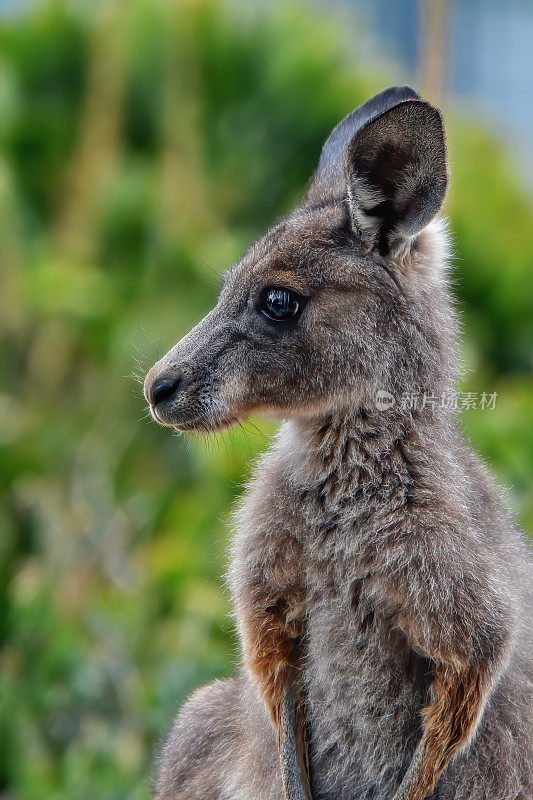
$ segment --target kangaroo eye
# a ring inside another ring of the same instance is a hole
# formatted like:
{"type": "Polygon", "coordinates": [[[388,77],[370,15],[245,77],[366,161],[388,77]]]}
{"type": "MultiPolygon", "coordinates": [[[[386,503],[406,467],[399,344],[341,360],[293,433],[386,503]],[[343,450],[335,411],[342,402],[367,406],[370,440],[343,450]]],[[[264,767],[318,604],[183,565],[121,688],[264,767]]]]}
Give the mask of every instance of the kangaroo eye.
{"type": "Polygon", "coordinates": [[[260,296],[258,304],[258,309],[267,317],[271,320],[277,322],[281,322],[294,321],[300,313],[302,305],[300,297],[294,292],[288,289],[275,287],[270,287],[263,290],[260,296]]]}

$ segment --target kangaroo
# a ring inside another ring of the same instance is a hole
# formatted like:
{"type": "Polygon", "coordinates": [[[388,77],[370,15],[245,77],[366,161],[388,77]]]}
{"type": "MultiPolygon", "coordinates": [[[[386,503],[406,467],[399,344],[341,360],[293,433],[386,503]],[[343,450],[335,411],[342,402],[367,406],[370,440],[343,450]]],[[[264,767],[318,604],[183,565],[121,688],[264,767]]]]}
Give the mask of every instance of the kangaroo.
{"type": "Polygon", "coordinates": [[[156,800],[424,800],[531,800],[532,652],[528,571],[531,559],[525,540],[503,508],[486,468],[462,438],[451,398],[458,371],[455,341],[457,327],[446,279],[447,241],[445,225],[437,217],[447,191],[447,154],[441,114],[409,87],[395,87],[376,95],[341,121],[328,138],[302,205],[265,234],[225,276],[217,306],[148,372],[144,391],[155,421],[185,431],[219,431],[253,414],[270,414],[283,420],[272,446],[260,460],[236,515],[230,579],[242,649],[242,667],[239,676],[201,688],[183,707],[162,749],[154,796],[156,800]]]}

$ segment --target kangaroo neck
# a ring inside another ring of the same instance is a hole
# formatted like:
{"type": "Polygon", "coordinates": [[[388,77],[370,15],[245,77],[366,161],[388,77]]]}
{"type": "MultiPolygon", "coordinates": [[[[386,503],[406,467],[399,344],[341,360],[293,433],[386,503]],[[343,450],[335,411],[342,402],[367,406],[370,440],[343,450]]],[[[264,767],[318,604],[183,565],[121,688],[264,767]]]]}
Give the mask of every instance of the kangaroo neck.
{"type": "Polygon", "coordinates": [[[312,496],[322,507],[337,511],[358,498],[367,504],[372,498],[383,503],[389,495],[401,493],[407,501],[422,502],[430,496],[435,498],[443,494],[443,488],[457,470],[457,461],[454,457],[454,447],[458,440],[455,426],[449,412],[433,411],[425,415],[400,414],[361,408],[356,411],[343,414],[332,414],[305,420],[292,420],[283,426],[280,436],[287,472],[303,497],[312,496]]]}

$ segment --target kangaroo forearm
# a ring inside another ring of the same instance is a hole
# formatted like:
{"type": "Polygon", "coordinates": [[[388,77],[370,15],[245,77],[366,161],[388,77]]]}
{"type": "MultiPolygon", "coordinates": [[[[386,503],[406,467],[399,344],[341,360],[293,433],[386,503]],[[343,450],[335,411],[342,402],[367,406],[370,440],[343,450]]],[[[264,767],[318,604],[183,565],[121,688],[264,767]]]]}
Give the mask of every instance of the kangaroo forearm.
{"type": "Polygon", "coordinates": [[[300,656],[300,645],[303,633],[303,591],[298,587],[272,588],[268,582],[262,583],[257,582],[246,587],[246,603],[241,603],[238,607],[241,624],[241,634],[246,665],[256,682],[267,705],[279,703],[286,678],[286,672],[299,666],[300,656]]]}
{"type": "Polygon", "coordinates": [[[262,641],[262,646],[249,648],[247,664],[258,685],[261,695],[270,714],[277,737],[283,786],[286,800],[311,800],[308,771],[306,742],[305,737],[305,719],[298,675],[298,649],[295,642],[285,638],[279,628],[269,627],[267,639],[262,641]]]}
{"type": "Polygon", "coordinates": [[[408,771],[394,800],[423,800],[434,785],[456,751],[469,741],[480,718],[490,682],[485,671],[477,669],[458,669],[448,666],[435,667],[435,677],[432,688],[436,696],[436,700],[423,711],[424,724],[423,735],[408,771]]]}
{"type": "Polygon", "coordinates": [[[309,784],[305,735],[305,722],[299,678],[300,646],[302,632],[298,620],[298,609],[301,604],[300,591],[287,592],[287,598],[269,597],[261,592],[252,608],[248,607],[243,633],[246,664],[258,687],[262,698],[270,714],[277,737],[281,772],[286,800],[310,800],[311,794],[309,784]]]}
{"type": "Polygon", "coordinates": [[[309,778],[307,748],[305,729],[305,716],[303,706],[303,700],[297,684],[293,683],[285,686],[280,708],[279,723],[277,727],[279,752],[284,792],[287,800],[312,800],[309,778]]]}

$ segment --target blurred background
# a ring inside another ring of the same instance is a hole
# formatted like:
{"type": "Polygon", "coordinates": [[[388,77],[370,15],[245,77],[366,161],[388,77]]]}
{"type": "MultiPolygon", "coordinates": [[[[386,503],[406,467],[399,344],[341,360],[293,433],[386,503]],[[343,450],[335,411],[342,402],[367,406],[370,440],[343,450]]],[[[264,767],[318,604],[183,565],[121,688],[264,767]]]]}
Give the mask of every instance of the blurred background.
{"type": "Polygon", "coordinates": [[[225,2],[221,0],[130,0],[126,2],[5,2],[0,3],[0,661],[0,799],[5,800],[142,800],[149,797],[152,751],[185,696],[204,681],[230,673],[236,662],[236,638],[223,578],[229,533],[227,511],[273,428],[261,420],[209,443],[177,437],[148,420],[138,379],[216,300],[219,277],[256,235],[299,200],[330,128],[355,106],[388,85],[411,81],[444,109],[448,127],[452,183],[447,205],[454,241],[453,285],[463,322],[464,392],[498,394],[494,409],[471,408],[462,414],[464,430],[494,470],[507,503],[526,530],[533,526],[532,330],[531,315],[533,240],[532,2],[401,0],[394,2],[225,2]]]}

